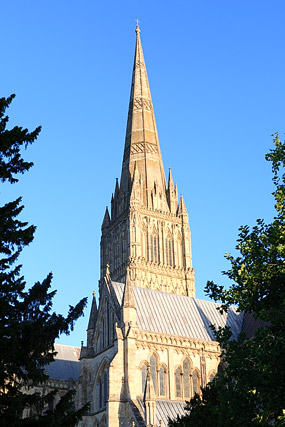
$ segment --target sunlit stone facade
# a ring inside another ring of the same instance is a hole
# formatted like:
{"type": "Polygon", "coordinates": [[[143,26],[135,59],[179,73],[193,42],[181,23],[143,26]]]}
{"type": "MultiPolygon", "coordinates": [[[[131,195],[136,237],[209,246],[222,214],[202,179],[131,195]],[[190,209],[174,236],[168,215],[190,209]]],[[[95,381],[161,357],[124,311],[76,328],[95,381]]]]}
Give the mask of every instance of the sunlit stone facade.
{"type": "Polygon", "coordinates": [[[107,207],[102,225],[101,250],[101,264],[98,307],[94,294],[87,332],[87,344],[81,348],[81,370],[77,393],[77,407],[90,401],[90,412],[80,423],[81,427],[108,426],[112,427],[127,426],[167,426],[167,414],[183,413],[184,404],[195,392],[200,393],[200,388],[213,378],[218,368],[220,350],[209,327],[211,323],[234,326],[237,332],[241,327],[242,317],[233,310],[223,316],[219,316],[214,303],[195,299],[194,269],[192,265],[191,238],[187,212],[183,198],[179,195],[170,170],[167,186],[160,150],[152,102],[140,38],[140,29],[136,27],[136,45],[128,119],[120,182],[117,180],[111,203],[111,213],[107,207]]]}

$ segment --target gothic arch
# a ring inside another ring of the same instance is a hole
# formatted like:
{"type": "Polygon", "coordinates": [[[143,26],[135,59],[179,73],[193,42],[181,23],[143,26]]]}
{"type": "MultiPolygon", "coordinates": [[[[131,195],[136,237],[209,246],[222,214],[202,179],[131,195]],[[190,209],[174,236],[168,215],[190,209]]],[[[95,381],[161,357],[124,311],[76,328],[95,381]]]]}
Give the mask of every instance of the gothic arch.
{"type": "Polygon", "coordinates": [[[94,398],[93,405],[94,406],[96,410],[102,409],[106,406],[106,402],[108,397],[108,372],[109,360],[105,358],[101,361],[101,362],[98,369],[96,374],[94,383],[95,393],[93,393],[94,398]]]}
{"type": "Polygon", "coordinates": [[[142,360],[139,366],[139,367],[141,375],[141,391],[143,395],[144,393],[146,380],[147,370],[148,363],[147,360],[142,360]]]}
{"type": "Polygon", "coordinates": [[[216,371],[214,370],[210,370],[208,374],[208,382],[209,382],[213,381],[216,375],[216,371]]]}
{"type": "Polygon", "coordinates": [[[188,398],[192,397],[192,377],[193,365],[192,361],[189,357],[185,357],[183,360],[182,364],[183,372],[183,396],[184,398],[188,398]]]}
{"type": "Polygon", "coordinates": [[[169,374],[167,365],[165,363],[161,363],[159,366],[158,372],[158,376],[159,396],[164,397],[166,397],[168,394],[168,387],[167,389],[168,381],[168,376],[169,374]]]}
{"type": "Polygon", "coordinates": [[[192,373],[193,390],[193,394],[197,393],[199,396],[201,393],[201,374],[198,368],[195,368],[192,373]]]}
{"type": "Polygon", "coordinates": [[[181,365],[176,366],[174,370],[174,376],[175,390],[175,394],[176,398],[182,398],[182,369],[181,365]]]}
{"type": "Polygon", "coordinates": [[[106,415],[104,414],[101,419],[100,422],[100,427],[106,427],[106,415]]]}
{"type": "Polygon", "coordinates": [[[158,376],[157,372],[158,372],[159,361],[159,357],[156,351],[153,351],[149,357],[150,372],[152,377],[153,384],[155,392],[157,395],[158,387],[158,376]]]}

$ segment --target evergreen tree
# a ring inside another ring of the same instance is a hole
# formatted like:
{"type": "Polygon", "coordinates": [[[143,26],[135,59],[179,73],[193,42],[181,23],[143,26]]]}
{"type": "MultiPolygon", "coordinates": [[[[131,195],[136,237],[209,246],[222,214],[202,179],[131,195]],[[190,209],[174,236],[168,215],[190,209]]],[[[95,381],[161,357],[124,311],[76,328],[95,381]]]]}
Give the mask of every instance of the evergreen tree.
{"type": "MultiPolygon", "coordinates": [[[[52,276],[51,272],[42,282],[35,283],[32,287],[28,288],[21,272],[21,265],[17,264],[17,260],[23,248],[31,243],[36,227],[18,219],[23,209],[21,197],[0,207],[0,360],[0,425],[8,427],[29,425],[42,426],[74,426],[86,408],[76,413],[72,408],[72,399],[73,391],[69,392],[60,402],[53,412],[43,413],[47,403],[52,400],[56,392],[43,397],[36,393],[26,394],[34,386],[47,380],[44,367],[53,361],[56,354],[54,347],[54,341],[62,333],[69,334],[73,327],[75,321],[83,314],[83,310],[86,304],[86,298],[81,300],[75,307],[70,306],[67,317],[52,312],[52,301],[56,291],[50,291],[52,276]],[[35,407],[35,415],[28,419],[22,420],[23,410],[28,407],[35,407]]],[[[15,96],[14,94],[7,98],[0,98],[0,181],[13,184],[18,182],[18,174],[26,172],[34,165],[30,162],[25,162],[22,156],[22,151],[35,141],[42,127],[38,127],[32,132],[17,126],[7,130],[8,117],[4,114],[15,96]]]]}
{"type": "Polygon", "coordinates": [[[211,298],[222,303],[219,310],[226,311],[230,305],[237,305],[239,310],[244,312],[247,319],[251,318],[257,328],[255,334],[247,337],[243,332],[236,340],[232,340],[230,330],[226,328],[216,331],[216,337],[222,349],[221,355],[223,369],[210,384],[202,390],[201,397],[197,395],[186,405],[186,415],[169,422],[170,427],[187,426],[252,426],[285,425],[285,222],[285,143],[280,142],[278,134],[274,134],[274,148],[266,156],[266,160],[272,163],[276,215],[272,223],[268,224],[259,219],[251,230],[247,225],[240,228],[236,248],[241,254],[235,258],[229,254],[225,255],[231,264],[231,268],[223,273],[233,281],[228,290],[212,282],[207,282],[206,291],[211,298]]]}

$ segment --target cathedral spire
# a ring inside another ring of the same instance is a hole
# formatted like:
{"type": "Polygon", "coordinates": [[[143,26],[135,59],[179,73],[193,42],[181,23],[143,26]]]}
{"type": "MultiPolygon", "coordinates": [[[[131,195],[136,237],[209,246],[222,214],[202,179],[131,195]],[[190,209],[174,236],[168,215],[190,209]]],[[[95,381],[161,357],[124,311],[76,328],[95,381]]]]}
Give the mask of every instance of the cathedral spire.
{"type": "Polygon", "coordinates": [[[147,74],[141,42],[139,25],[136,26],[136,44],[132,80],[125,144],[120,187],[125,194],[129,194],[131,187],[131,183],[133,176],[135,161],[136,163],[143,183],[142,202],[146,207],[151,207],[152,199],[151,193],[156,185],[162,195],[160,208],[166,208],[166,184],[159,143],[152,101],[147,74]]]}

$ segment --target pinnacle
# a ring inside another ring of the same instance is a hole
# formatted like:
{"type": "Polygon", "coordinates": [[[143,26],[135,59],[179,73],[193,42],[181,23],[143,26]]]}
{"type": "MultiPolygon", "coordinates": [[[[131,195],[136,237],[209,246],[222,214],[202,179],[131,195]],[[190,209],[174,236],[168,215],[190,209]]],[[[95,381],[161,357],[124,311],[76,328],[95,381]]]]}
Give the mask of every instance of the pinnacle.
{"type": "Polygon", "coordinates": [[[131,281],[130,278],[130,272],[129,267],[127,267],[126,282],[124,290],[122,306],[125,307],[130,307],[135,308],[135,303],[134,298],[131,281]]]}

